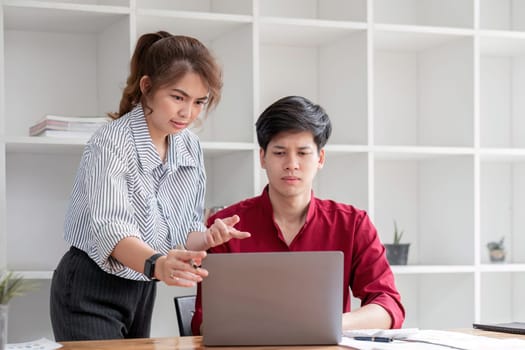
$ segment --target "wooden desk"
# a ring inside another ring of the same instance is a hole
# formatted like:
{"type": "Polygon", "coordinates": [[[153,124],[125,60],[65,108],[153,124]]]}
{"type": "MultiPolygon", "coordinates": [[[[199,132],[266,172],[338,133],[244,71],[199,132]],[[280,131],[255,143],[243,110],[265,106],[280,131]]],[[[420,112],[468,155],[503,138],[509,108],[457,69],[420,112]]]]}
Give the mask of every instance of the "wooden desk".
{"type": "MultiPolygon", "coordinates": [[[[139,350],[193,350],[206,349],[202,344],[202,336],[196,336],[194,337],[180,337],[160,338],[138,339],[87,341],[61,342],[64,346],[58,350],[122,350],[126,349],[139,350]]],[[[254,350],[293,349],[324,350],[335,350],[339,349],[349,350],[349,347],[333,346],[324,346],[265,346],[235,347],[210,347],[207,349],[223,350],[241,350],[243,349],[254,350]]]]}
{"type": "MultiPolygon", "coordinates": [[[[116,340],[86,341],[62,342],[63,347],[59,350],[122,350],[126,349],[139,350],[193,350],[206,349],[202,344],[202,337],[198,336],[194,337],[181,337],[159,338],[136,339],[116,340]]],[[[320,350],[349,350],[349,347],[335,346],[288,346],[290,347],[276,346],[226,347],[212,347],[207,349],[223,350],[240,350],[244,349],[253,350],[295,349],[320,350]]],[[[517,337],[525,340],[525,336],[495,332],[491,332],[473,329],[459,329],[454,331],[470,334],[498,338],[504,338],[517,337]]]]}

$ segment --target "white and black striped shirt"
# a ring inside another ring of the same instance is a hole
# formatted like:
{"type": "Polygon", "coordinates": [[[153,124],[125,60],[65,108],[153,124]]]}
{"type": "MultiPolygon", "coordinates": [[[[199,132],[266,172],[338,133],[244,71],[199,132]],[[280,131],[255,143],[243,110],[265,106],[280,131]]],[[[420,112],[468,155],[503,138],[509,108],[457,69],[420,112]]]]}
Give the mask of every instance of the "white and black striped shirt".
{"type": "Polygon", "coordinates": [[[84,251],[105,271],[126,278],[136,280],[148,280],[145,276],[125,266],[110,256],[117,243],[125,237],[137,237],[147,243],[155,250],[164,254],[178,244],[185,244],[189,231],[204,231],[205,227],[202,221],[206,180],[202,150],[197,136],[187,129],[170,136],[166,162],[163,164],[150,137],[142,107],[138,105],[129,113],[102,127],[92,136],[85,148],[75,181],[65,222],[65,240],[70,244],[84,251]]]}

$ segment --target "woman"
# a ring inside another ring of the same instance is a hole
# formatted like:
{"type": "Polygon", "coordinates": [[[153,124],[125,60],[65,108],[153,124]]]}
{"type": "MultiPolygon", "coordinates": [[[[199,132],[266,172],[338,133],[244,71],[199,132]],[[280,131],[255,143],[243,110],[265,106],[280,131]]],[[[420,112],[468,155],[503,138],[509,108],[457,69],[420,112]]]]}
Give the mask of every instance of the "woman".
{"type": "Polygon", "coordinates": [[[154,280],[159,280],[169,285],[193,286],[208,274],[197,266],[206,255],[205,250],[235,237],[240,238],[249,237],[248,233],[238,231],[233,227],[240,219],[236,216],[218,220],[207,230],[202,221],[205,187],[205,176],[202,150],[198,138],[188,128],[204,109],[206,113],[218,104],[222,85],[221,69],[205,46],[196,39],[158,32],[140,36],[131,60],[130,71],[120,104],[119,112],[112,115],[115,120],[98,130],[86,145],[75,181],[65,223],[65,239],[72,246],[61,260],[52,278],[50,307],[53,330],[56,341],[149,337],[152,314],[156,291],[154,280]],[[173,248],[184,244],[189,250],[173,248]]]}

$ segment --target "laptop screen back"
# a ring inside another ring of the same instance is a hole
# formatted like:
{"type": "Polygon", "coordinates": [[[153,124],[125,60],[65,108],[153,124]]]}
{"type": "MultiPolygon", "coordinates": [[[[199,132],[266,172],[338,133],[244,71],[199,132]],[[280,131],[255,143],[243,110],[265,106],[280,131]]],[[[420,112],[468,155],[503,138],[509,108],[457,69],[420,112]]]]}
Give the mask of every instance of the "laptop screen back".
{"type": "Polygon", "coordinates": [[[340,341],[342,332],[343,274],[343,252],[323,251],[325,252],[285,252],[209,254],[203,262],[203,267],[209,271],[209,276],[202,281],[203,339],[204,344],[210,346],[247,345],[298,345],[335,344],[340,341]]]}

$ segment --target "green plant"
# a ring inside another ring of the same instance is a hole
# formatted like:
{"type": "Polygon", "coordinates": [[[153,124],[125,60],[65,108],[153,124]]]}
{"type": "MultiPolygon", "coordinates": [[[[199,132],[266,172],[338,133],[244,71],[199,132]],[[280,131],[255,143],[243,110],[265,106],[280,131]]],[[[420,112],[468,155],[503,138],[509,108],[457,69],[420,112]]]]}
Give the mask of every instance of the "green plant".
{"type": "Polygon", "coordinates": [[[504,250],[504,237],[503,237],[498,241],[492,241],[487,243],[487,247],[490,251],[497,250],[504,250]]]}
{"type": "Polygon", "coordinates": [[[8,271],[1,274],[0,277],[0,304],[8,304],[10,300],[16,296],[19,296],[32,289],[36,286],[24,280],[23,277],[16,274],[12,272],[8,271]]]}
{"type": "Polygon", "coordinates": [[[400,242],[404,233],[404,230],[399,230],[397,224],[396,220],[394,220],[394,239],[393,244],[400,244],[400,242]]]}

